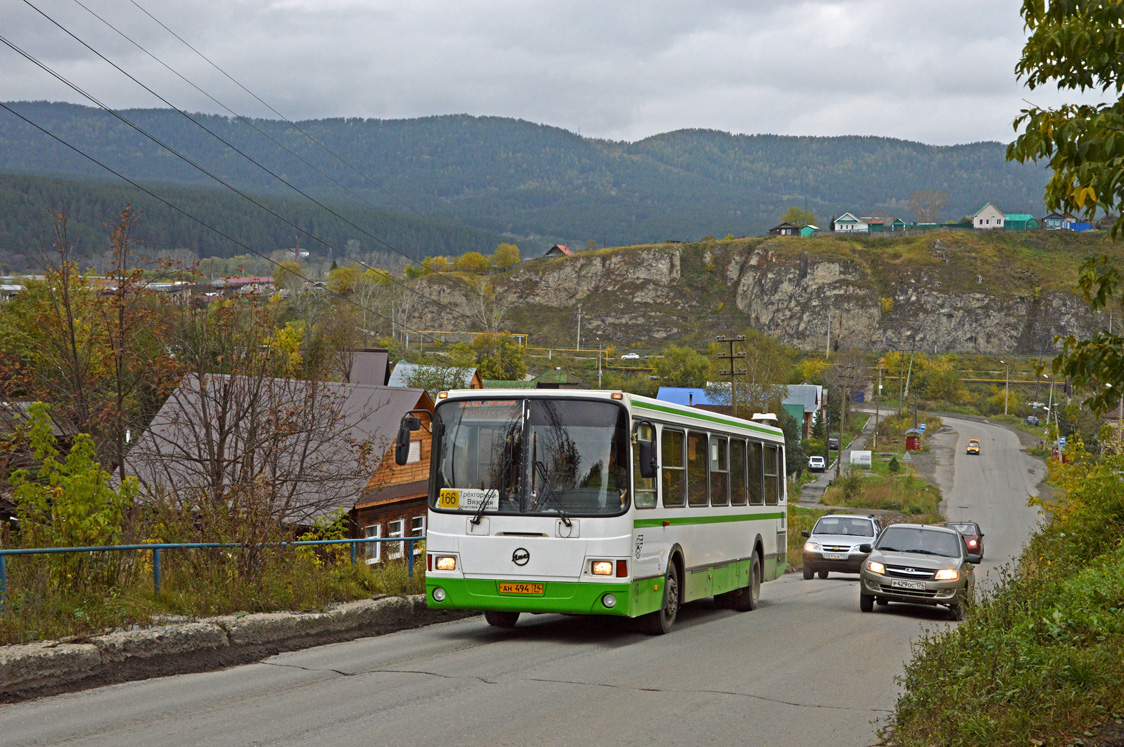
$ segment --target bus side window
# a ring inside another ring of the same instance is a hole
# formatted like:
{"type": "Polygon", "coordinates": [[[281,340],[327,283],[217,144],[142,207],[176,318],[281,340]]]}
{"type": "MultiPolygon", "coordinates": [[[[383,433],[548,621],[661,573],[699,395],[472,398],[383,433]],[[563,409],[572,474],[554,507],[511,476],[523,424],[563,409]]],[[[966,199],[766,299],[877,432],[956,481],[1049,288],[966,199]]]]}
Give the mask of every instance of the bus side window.
{"type": "Polygon", "coordinates": [[[661,456],[660,461],[662,480],[663,506],[668,507],[683,507],[686,484],[684,466],[684,434],[680,431],[671,430],[664,428],[661,435],[661,456]]]}
{"type": "Polygon", "coordinates": [[[761,443],[749,442],[748,473],[749,479],[748,483],[750,500],[750,505],[764,505],[762,468],[763,464],[763,451],[761,443]]]}
{"type": "Polygon", "coordinates": [[[733,439],[730,444],[730,475],[731,505],[746,505],[747,501],[746,460],[746,442],[740,439],[733,439]]]}
{"type": "Polygon", "coordinates": [[[699,507],[708,506],[708,442],[706,433],[689,430],[687,439],[688,453],[687,473],[688,477],[688,502],[690,506],[699,507]]]}
{"type": "Polygon", "coordinates": [[[778,455],[778,448],[773,445],[765,445],[765,451],[764,466],[765,496],[767,505],[778,505],[779,493],[778,466],[779,462],[778,455]]]}
{"type": "Polygon", "coordinates": [[[717,506],[726,506],[729,501],[728,495],[729,475],[728,442],[724,437],[710,436],[710,474],[711,504],[717,506]]]}
{"type": "Polygon", "coordinates": [[[636,429],[633,441],[633,478],[635,487],[634,492],[634,503],[637,509],[655,508],[656,504],[656,484],[654,478],[645,478],[641,476],[640,457],[640,450],[637,444],[638,440],[655,441],[654,427],[650,425],[639,425],[636,429]]]}

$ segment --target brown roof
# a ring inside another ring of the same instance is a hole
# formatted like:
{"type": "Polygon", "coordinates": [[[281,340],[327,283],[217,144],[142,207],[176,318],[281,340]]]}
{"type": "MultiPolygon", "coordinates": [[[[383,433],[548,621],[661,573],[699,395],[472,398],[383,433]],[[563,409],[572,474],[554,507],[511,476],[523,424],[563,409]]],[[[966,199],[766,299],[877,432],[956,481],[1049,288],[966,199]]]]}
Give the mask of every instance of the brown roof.
{"type": "Polygon", "coordinates": [[[382,348],[361,349],[350,353],[351,365],[348,380],[351,383],[383,386],[387,385],[390,375],[389,358],[389,350],[382,348]]]}
{"type": "Polygon", "coordinates": [[[134,443],[126,459],[128,468],[152,494],[163,493],[190,504],[217,491],[225,495],[234,486],[257,492],[270,502],[270,510],[297,524],[342,509],[349,510],[395,440],[402,416],[412,409],[432,409],[432,402],[424,390],[291,379],[219,375],[187,376],[159,411],[146,432],[134,443]]]}
{"type": "Polygon", "coordinates": [[[427,495],[428,489],[428,480],[420,480],[413,482],[365,490],[356,503],[355,508],[364,508],[381,505],[398,501],[404,498],[410,498],[427,495]]]}

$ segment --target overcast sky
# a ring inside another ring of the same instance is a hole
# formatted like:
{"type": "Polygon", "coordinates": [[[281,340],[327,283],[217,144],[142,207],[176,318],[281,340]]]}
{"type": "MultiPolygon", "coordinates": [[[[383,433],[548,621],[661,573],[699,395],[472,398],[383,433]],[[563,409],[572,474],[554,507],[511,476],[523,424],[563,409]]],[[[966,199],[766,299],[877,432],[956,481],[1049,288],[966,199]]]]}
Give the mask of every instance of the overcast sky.
{"type": "MultiPolygon", "coordinates": [[[[142,7],[289,119],[341,116],[400,118],[457,113],[514,117],[561,127],[589,136],[630,141],[678,128],[707,128],[750,134],[889,136],[935,144],[1013,139],[1012,121],[1028,99],[1043,107],[1063,100],[1054,92],[1027,92],[1015,79],[1014,68],[1025,40],[1018,0],[873,0],[801,1],[715,0],[626,2],[617,0],[139,0],[27,0],[182,109],[227,114],[86,11],[94,11],[175,70],[242,115],[270,117],[274,115],[144,14],[142,7]]],[[[0,0],[0,35],[115,108],[160,106],[157,100],[89,52],[22,0],[0,0]]],[[[0,47],[0,100],[85,100],[5,47],[0,47]]]]}

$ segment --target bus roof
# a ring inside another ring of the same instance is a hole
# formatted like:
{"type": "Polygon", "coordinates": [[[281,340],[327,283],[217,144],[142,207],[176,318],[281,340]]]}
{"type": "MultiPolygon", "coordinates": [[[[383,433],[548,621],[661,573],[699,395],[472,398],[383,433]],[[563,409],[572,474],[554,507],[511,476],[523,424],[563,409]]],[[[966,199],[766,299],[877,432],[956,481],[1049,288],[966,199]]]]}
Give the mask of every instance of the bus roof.
{"type": "Polygon", "coordinates": [[[719,413],[620,391],[577,389],[486,389],[465,389],[443,392],[445,397],[438,396],[438,404],[442,399],[491,398],[503,397],[522,398],[598,399],[624,402],[635,415],[646,414],[658,420],[664,415],[698,421],[702,424],[712,427],[716,425],[740,429],[767,436],[783,441],[784,435],[781,429],[764,423],[751,421],[719,413]]]}

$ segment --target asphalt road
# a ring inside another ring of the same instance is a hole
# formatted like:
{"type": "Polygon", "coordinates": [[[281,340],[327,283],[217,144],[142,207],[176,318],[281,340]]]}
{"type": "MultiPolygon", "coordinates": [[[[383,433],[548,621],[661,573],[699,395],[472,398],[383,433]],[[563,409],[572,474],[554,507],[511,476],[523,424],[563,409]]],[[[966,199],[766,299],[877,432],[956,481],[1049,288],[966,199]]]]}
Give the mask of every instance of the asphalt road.
{"type": "MultiPolygon", "coordinates": [[[[653,638],[636,633],[626,621],[542,615],[523,619],[514,631],[496,631],[477,618],[275,656],[264,662],[221,671],[131,683],[0,707],[0,744],[178,744],[627,744],[868,745],[877,743],[876,726],[891,713],[898,690],[894,682],[917,635],[949,625],[942,610],[894,605],[866,614],[859,612],[857,582],[852,575],[805,581],[791,574],[763,586],[761,608],[749,614],[717,609],[709,601],[685,606],[671,635],[653,638]]],[[[978,519],[987,535],[984,574],[1016,554],[1037,520],[1025,499],[1041,477],[1037,463],[1018,450],[1017,436],[997,426],[948,418],[949,432],[937,436],[951,516],[978,519]],[[982,439],[982,455],[969,458],[962,448],[970,436],[982,439]]]]}

